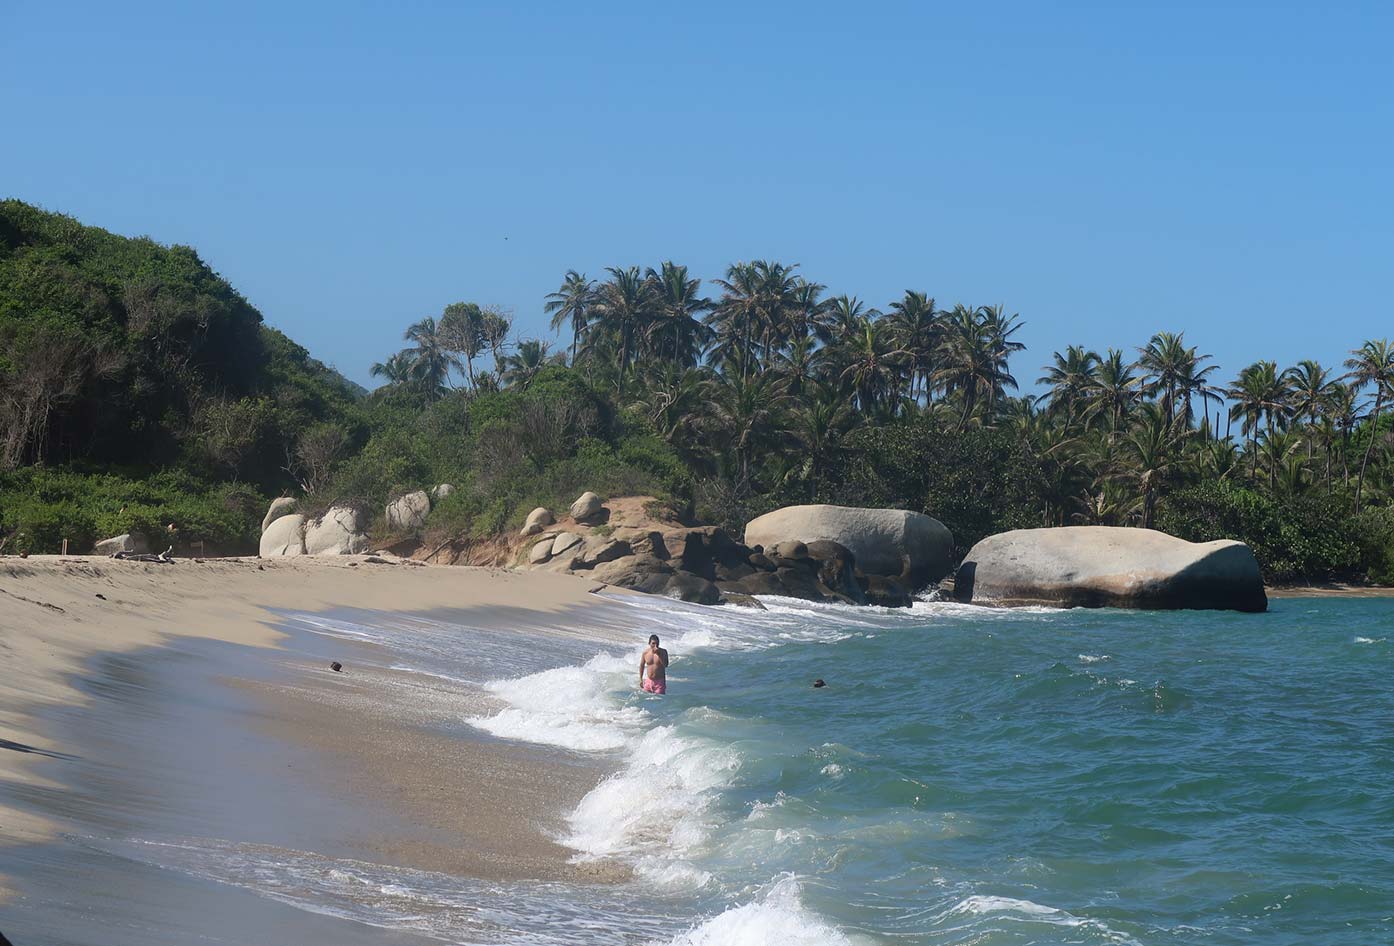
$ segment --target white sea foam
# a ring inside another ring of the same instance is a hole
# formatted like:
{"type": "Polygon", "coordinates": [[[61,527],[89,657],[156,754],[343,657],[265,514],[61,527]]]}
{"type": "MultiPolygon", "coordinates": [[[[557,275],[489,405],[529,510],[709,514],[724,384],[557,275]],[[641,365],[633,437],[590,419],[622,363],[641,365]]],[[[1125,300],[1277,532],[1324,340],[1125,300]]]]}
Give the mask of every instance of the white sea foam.
{"type": "Polygon", "coordinates": [[[792,877],[785,877],[778,880],[753,901],[730,909],[673,938],[670,946],[841,946],[852,943],[844,934],[824,923],[801,903],[799,883],[792,877]]]}
{"type": "Polygon", "coordinates": [[[1108,661],[1112,659],[1111,655],[1097,655],[1081,654],[1077,657],[1082,664],[1093,664],[1108,661]]]}
{"type": "Polygon", "coordinates": [[[1386,642],[1387,638],[1372,638],[1360,636],[1356,636],[1353,642],[1359,644],[1369,644],[1382,643],[1386,642]]]}
{"type": "Polygon", "coordinates": [[[645,723],[647,714],[639,707],[621,705],[608,694],[631,669],[628,659],[610,655],[598,655],[580,666],[555,668],[519,678],[490,682],[485,688],[510,704],[495,715],[468,718],[469,723],[496,736],[540,743],[580,751],[598,751],[620,749],[628,745],[645,723]]]}

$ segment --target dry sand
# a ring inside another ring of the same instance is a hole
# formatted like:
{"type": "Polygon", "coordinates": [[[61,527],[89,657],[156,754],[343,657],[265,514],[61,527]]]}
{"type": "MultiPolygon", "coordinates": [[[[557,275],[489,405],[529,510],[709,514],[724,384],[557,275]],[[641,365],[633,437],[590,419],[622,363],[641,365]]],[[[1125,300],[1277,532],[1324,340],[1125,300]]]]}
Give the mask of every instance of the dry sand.
{"type": "MultiPolygon", "coordinates": [[[[78,704],[85,698],[72,683],[96,654],[135,651],[187,636],[266,648],[270,660],[281,635],[268,608],[314,611],[337,607],[401,612],[501,608],[552,615],[593,604],[596,582],[564,574],[516,573],[498,569],[367,563],[363,557],[185,560],[169,565],[59,556],[0,557],[0,768],[1,786],[61,792],[64,786],[49,779],[44,754],[73,749],[56,745],[37,719],[48,708],[78,704]]],[[[368,681],[327,674],[289,689],[233,680],[257,693],[264,707],[263,730],[325,761],[334,776],[321,781],[355,802],[393,812],[409,829],[358,840],[384,863],[502,878],[574,876],[580,869],[566,864],[568,853],[539,829],[542,811],[554,817],[577,800],[600,775],[592,769],[558,775],[556,767],[527,747],[434,735],[375,702],[370,692],[353,693],[368,681]],[[461,771],[476,773],[468,816],[460,816],[457,787],[461,771]]],[[[0,802],[0,844],[37,843],[50,838],[65,826],[0,802]]]]}

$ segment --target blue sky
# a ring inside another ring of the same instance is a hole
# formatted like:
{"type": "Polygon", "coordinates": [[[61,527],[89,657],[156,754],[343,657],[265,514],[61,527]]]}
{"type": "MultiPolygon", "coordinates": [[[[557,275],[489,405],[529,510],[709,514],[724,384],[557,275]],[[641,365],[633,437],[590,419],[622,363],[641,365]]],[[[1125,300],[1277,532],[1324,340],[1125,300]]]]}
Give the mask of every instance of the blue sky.
{"type": "Polygon", "coordinates": [[[1225,380],[1254,358],[1339,360],[1365,338],[1394,334],[1389,285],[1394,268],[1394,84],[1389,55],[1394,8],[1385,4],[1048,3],[666,4],[51,3],[0,0],[0,191],[120,232],[193,245],[278,327],[357,381],[396,347],[407,323],[460,299],[511,307],[524,334],[547,334],[541,299],[567,271],[677,260],[709,280],[733,260],[765,257],[800,263],[806,276],[883,306],[907,287],[928,291],[942,303],[1001,303],[1023,315],[1028,352],[1013,363],[1023,382],[1065,344],[1139,346],[1156,329],[1180,331],[1220,362],[1225,380]]]}

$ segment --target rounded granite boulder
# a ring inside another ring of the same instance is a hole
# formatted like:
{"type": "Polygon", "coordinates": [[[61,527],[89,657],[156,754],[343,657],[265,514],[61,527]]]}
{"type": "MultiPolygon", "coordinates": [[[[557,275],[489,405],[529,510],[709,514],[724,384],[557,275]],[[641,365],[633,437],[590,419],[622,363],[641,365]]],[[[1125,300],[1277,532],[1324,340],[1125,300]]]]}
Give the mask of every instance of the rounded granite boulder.
{"type": "Polygon", "coordinates": [[[1264,612],[1268,605],[1261,572],[1249,546],[1229,539],[1196,544],[1154,530],[1118,527],[1082,526],[1008,531],[982,540],[971,549],[956,573],[953,595],[962,602],[1070,607],[1117,607],[1151,609],[1224,609],[1251,612],[1264,612]]]}

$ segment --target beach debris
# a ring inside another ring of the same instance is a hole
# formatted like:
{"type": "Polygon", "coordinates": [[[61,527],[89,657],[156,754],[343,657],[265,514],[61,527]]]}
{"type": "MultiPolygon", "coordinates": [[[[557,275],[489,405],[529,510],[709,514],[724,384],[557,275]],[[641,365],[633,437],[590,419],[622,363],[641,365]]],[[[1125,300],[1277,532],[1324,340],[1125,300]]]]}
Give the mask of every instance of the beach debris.
{"type": "Polygon", "coordinates": [[[822,688],[828,685],[826,683],[822,678],[818,678],[812,683],[813,688],[822,688]]]}
{"type": "Polygon", "coordinates": [[[375,554],[364,557],[363,561],[367,563],[377,564],[394,565],[398,563],[376,554],[375,554]]]}
{"type": "Polygon", "coordinates": [[[547,526],[551,525],[556,521],[551,511],[545,507],[536,507],[528,514],[523,527],[519,533],[522,538],[538,534],[547,526]]]}
{"type": "Polygon", "coordinates": [[[102,600],[107,600],[105,596],[103,594],[99,593],[95,593],[95,597],[102,600]]]}
{"type": "Polygon", "coordinates": [[[156,554],[148,553],[135,553],[123,551],[118,551],[110,555],[112,559],[119,560],[161,564],[174,564],[171,554],[174,546],[170,546],[163,552],[156,554]]]}
{"type": "Polygon", "coordinates": [[[337,661],[333,661],[330,665],[330,669],[334,672],[342,672],[343,667],[341,663],[337,661]]]}

